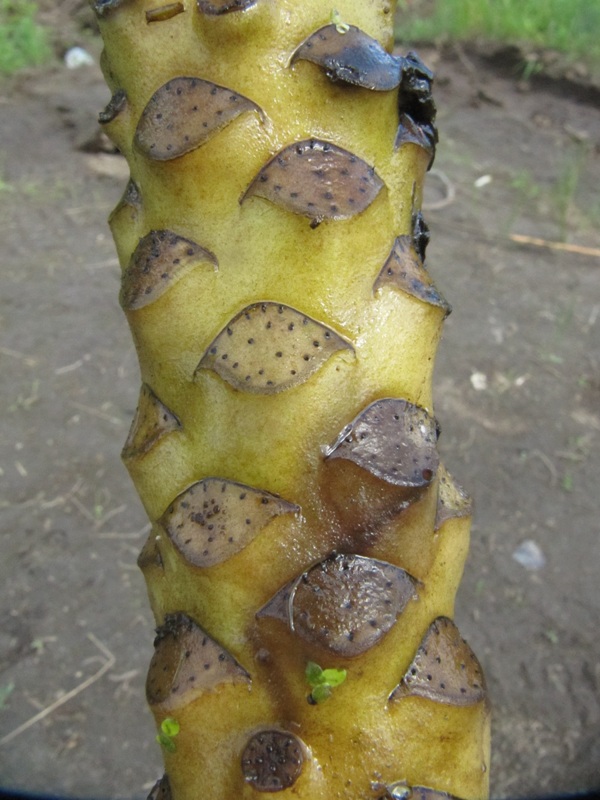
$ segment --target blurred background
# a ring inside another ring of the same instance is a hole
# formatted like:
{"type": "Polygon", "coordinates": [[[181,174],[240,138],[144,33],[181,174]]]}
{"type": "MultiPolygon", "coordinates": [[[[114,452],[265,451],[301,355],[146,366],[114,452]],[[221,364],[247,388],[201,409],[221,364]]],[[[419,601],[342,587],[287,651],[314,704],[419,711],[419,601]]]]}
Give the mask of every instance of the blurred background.
{"type": "MultiPolygon", "coordinates": [[[[398,4],[397,52],[415,49],[434,70],[441,144],[426,186],[424,213],[433,235],[425,263],[455,310],[446,323],[436,368],[435,401],[443,432],[440,442],[448,468],[475,498],[472,548],[456,607],[456,621],[484,664],[494,708],[491,795],[516,799],[600,788],[600,523],[597,503],[600,447],[600,5],[592,0],[417,0],[398,4]]],[[[137,403],[140,376],[126,323],[118,305],[119,269],[106,219],[127,183],[128,167],[100,133],[95,119],[110,97],[97,65],[101,48],[92,11],[81,0],[0,1],[0,373],[2,400],[0,423],[0,786],[81,798],[144,798],[161,772],[161,756],[144,698],[145,674],[152,650],[153,625],[136,559],[149,526],[119,456],[137,403]]]]}

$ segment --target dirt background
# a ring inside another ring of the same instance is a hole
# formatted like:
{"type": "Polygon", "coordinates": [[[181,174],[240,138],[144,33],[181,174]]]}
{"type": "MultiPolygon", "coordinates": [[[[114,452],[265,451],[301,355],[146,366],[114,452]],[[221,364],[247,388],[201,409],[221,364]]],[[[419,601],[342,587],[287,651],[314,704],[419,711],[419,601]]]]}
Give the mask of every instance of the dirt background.
{"type": "MultiPolygon", "coordinates": [[[[472,549],[457,604],[456,621],[485,666],[494,707],[492,795],[497,798],[548,795],[600,787],[600,558],[598,501],[600,465],[600,124],[597,90],[538,75],[533,83],[522,83],[523,63],[506,53],[492,63],[460,49],[422,53],[435,68],[441,144],[427,190],[426,218],[433,232],[427,265],[455,309],[446,326],[436,371],[436,408],[443,430],[441,445],[447,464],[476,499],[472,549]],[[587,254],[516,244],[510,234],[522,234],[597,249],[587,254]],[[527,569],[513,557],[518,547],[528,540],[538,546],[536,569],[527,569]]],[[[96,133],[95,117],[109,98],[97,67],[34,70],[0,86],[1,371],[0,456],[0,786],[85,798],[143,798],[161,772],[161,757],[142,690],[154,635],[142,578],[134,563],[147,531],[145,517],[119,456],[136,404],[140,380],[129,332],[117,302],[119,270],[106,221],[125,185],[128,172],[120,156],[80,150],[96,133]]],[[[98,58],[99,42],[85,39],[86,47],[98,58]]]]}

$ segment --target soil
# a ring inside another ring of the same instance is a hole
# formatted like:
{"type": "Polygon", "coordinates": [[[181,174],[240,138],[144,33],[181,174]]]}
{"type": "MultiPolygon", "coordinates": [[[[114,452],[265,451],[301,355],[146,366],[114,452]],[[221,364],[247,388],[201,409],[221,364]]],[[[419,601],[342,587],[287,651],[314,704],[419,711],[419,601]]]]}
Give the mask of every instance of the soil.
{"type": "MultiPolygon", "coordinates": [[[[426,217],[433,234],[426,261],[440,288],[454,304],[436,365],[436,408],[443,430],[441,445],[448,466],[476,500],[472,547],[455,612],[459,626],[484,663],[494,708],[491,785],[494,798],[535,796],[600,787],[600,554],[597,500],[600,457],[600,117],[593,92],[562,92],[560,83],[523,84],[516,75],[462,51],[421,53],[435,67],[441,141],[426,193],[426,217]],[[590,249],[579,252],[514,242],[513,233],[590,249]],[[515,560],[515,551],[526,541],[530,568],[515,560]]],[[[143,798],[161,772],[161,756],[144,698],[144,679],[152,647],[153,625],[136,559],[148,524],[119,456],[135,408],[139,385],[135,354],[118,302],[119,268],[105,219],[123,191],[128,172],[120,155],[97,151],[95,118],[109,98],[97,66],[31,72],[0,86],[0,223],[2,231],[0,475],[1,596],[0,603],[0,778],[3,786],[77,797],[143,798]]]]}

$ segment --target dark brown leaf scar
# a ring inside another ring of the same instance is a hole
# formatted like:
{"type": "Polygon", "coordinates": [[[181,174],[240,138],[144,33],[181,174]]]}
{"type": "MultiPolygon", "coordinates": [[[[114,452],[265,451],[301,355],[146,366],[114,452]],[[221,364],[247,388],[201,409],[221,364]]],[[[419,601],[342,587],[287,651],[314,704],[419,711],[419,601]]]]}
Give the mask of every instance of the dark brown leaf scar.
{"type": "Polygon", "coordinates": [[[130,208],[133,217],[142,209],[142,200],[139,186],[131,179],[130,179],[121,198],[118,203],[110,214],[109,219],[109,225],[113,220],[124,208],[130,208]]]}
{"type": "Polygon", "coordinates": [[[332,329],[288,306],[272,302],[263,302],[250,305],[235,316],[210,344],[199,363],[195,374],[204,369],[214,370],[219,376],[237,390],[260,394],[272,394],[286,390],[304,382],[337,351],[346,350],[354,352],[352,345],[332,329]]]}
{"type": "Polygon", "coordinates": [[[196,77],[178,77],[170,80],[156,91],[143,111],[136,130],[134,141],[139,150],[149,158],[161,161],[175,159],[199,147],[241,114],[250,111],[256,111],[262,120],[264,116],[259,106],[246,97],[230,89],[196,77]]]}
{"type": "Polygon", "coordinates": [[[209,567],[222,562],[244,549],[275,517],[284,514],[298,514],[300,508],[276,495],[239,483],[210,476],[194,484],[179,495],[162,516],[160,521],[175,546],[187,561],[196,567],[209,567]]]}
{"type": "Polygon", "coordinates": [[[417,489],[425,488],[430,484],[437,472],[439,461],[436,444],[438,435],[436,420],[423,408],[404,399],[384,398],[369,405],[350,423],[343,429],[333,444],[324,449],[324,455],[329,460],[337,458],[347,459],[392,485],[417,489]]]}
{"type": "Polygon", "coordinates": [[[412,662],[401,681],[390,696],[390,702],[408,696],[418,696],[442,703],[460,706],[474,705],[484,699],[486,695],[485,681],[480,664],[471,648],[461,636],[455,624],[449,618],[441,616],[434,620],[425,635],[412,662]]]}
{"type": "Polygon", "coordinates": [[[301,773],[306,756],[307,750],[303,742],[295,735],[286,731],[277,729],[266,729],[253,734],[246,745],[241,758],[241,768],[246,782],[259,792],[269,793],[282,791],[294,785],[301,773]]]}
{"type": "Polygon", "coordinates": [[[128,102],[126,93],[122,88],[115,91],[106,107],[98,114],[98,122],[103,125],[112,122],[126,107],[128,102]]]}
{"type": "Polygon", "coordinates": [[[449,793],[431,788],[422,786],[412,786],[411,800],[461,800],[461,798],[449,793]]]}
{"type": "Polygon", "coordinates": [[[168,289],[191,269],[202,263],[207,263],[215,269],[219,266],[217,258],[213,253],[191,240],[178,235],[168,230],[153,230],[141,239],[132,255],[129,263],[122,276],[120,296],[120,302],[123,309],[128,311],[141,309],[161,297],[168,289]]]}
{"type": "Polygon", "coordinates": [[[248,197],[257,196],[266,199],[290,212],[309,217],[313,228],[325,220],[340,220],[350,218],[364,211],[376,198],[384,184],[373,168],[357,156],[331,143],[316,139],[309,139],[292,144],[280,151],[261,169],[240,200],[244,202],[248,197]]]}
{"type": "Polygon", "coordinates": [[[168,20],[185,11],[184,6],[180,1],[171,3],[149,9],[145,13],[147,23],[159,22],[168,20]]]}
{"type": "Polygon", "coordinates": [[[448,316],[451,311],[451,306],[435,286],[432,279],[418,255],[413,245],[413,239],[411,235],[404,235],[396,238],[392,249],[374,284],[374,292],[386,286],[390,286],[414,297],[421,301],[440,308],[444,311],[444,316],[448,316]]]}
{"type": "Polygon", "coordinates": [[[243,11],[255,5],[256,0],[197,0],[197,5],[200,12],[209,15],[219,15],[239,11],[243,11]]]}
{"type": "Polygon", "coordinates": [[[229,652],[203,631],[199,625],[183,612],[167,614],[163,625],[158,629],[154,643],[155,651],[150,664],[146,682],[146,695],[148,702],[156,711],[170,712],[197,699],[201,695],[222,684],[250,684],[250,676],[229,652]]]}
{"type": "Polygon", "coordinates": [[[352,658],[360,655],[375,645],[392,627],[410,600],[417,600],[416,588],[421,584],[404,570],[386,562],[352,554],[333,554],[284,586],[257,614],[257,618],[270,617],[281,620],[308,642],[322,647],[341,657],[352,658]]]}
{"type": "Polygon", "coordinates": [[[433,74],[414,52],[409,52],[406,57],[400,57],[401,69],[401,77],[398,98],[399,126],[395,144],[396,149],[407,143],[417,144],[426,150],[430,156],[428,168],[431,168],[435,155],[435,148],[438,141],[438,133],[435,125],[436,109],[431,90],[433,78],[433,74]]]}
{"type": "Polygon", "coordinates": [[[166,774],[155,783],[146,800],[171,800],[172,797],[170,784],[168,776],[166,774]]]}
{"type": "Polygon", "coordinates": [[[386,787],[386,794],[378,800],[460,800],[462,799],[446,792],[422,786],[410,786],[403,780],[392,783],[386,787]]]}
{"type": "Polygon", "coordinates": [[[399,117],[399,124],[394,145],[396,150],[406,144],[414,144],[425,150],[431,157],[430,166],[435,154],[435,148],[436,140],[435,135],[432,131],[432,126],[428,125],[420,125],[413,120],[411,116],[405,113],[401,113],[399,117]]]}
{"type": "Polygon", "coordinates": [[[125,460],[144,455],[163,437],[182,428],[181,423],[177,416],[163,404],[150,387],[144,383],[141,388],[136,411],[128,436],[120,456],[125,460]]]}
{"type": "Polygon", "coordinates": [[[375,91],[390,91],[399,85],[401,76],[400,60],[387,52],[378,41],[354,26],[349,26],[343,34],[334,23],[321,28],[312,34],[300,45],[291,58],[290,66],[299,60],[309,61],[323,68],[328,78],[335,82],[340,81],[353,85],[375,91]]]}
{"type": "Polygon", "coordinates": [[[130,0],[92,0],[92,7],[97,15],[102,16],[132,1],[130,0]]]}
{"type": "Polygon", "coordinates": [[[159,538],[152,529],[139,554],[137,560],[137,565],[142,572],[147,572],[148,570],[157,569],[164,574],[164,564],[159,546],[159,538]]]}
{"type": "Polygon", "coordinates": [[[435,530],[439,530],[446,521],[453,518],[466,517],[470,516],[472,512],[472,499],[458,483],[454,479],[444,466],[440,465],[438,472],[439,483],[435,530]]]}

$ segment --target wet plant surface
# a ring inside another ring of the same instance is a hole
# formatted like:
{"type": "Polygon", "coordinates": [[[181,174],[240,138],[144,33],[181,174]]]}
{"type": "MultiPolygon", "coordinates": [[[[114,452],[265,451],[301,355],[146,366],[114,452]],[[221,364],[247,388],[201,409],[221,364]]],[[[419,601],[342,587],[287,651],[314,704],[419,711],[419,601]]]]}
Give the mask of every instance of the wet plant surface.
{"type": "MultiPolygon", "coordinates": [[[[476,498],[472,547],[456,610],[457,625],[482,662],[494,708],[492,795],[518,797],[580,790],[600,785],[600,652],[596,626],[600,611],[597,494],[600,450],[600,204],[598,200],[600,120],[594,105],[546,90],[535,91],[486,70],[482,63],[421,52],[424,62],[435,68],[440,145],[426,188],[424,215],[431,232],[425,266],[455,311],[446,323],[435,378],[436,414],[443,428],[439,447],[452,475],[476,498]],[[513,234],[543,240],[541,244],[516,242],[513,234]],[[552,247],[563,240],[580,250],[552,247]]],[[[0,774],[3,785],[79,797],[145,797],[161,773],[161,755],[143,693],[153,649],[154,628],[136,558],[148,534],[147,520],[119,457],[136,407],[140,385],[133,346],[118,300],[121,274],[105,219],[123,193],[129,175],[121,156],[79,146],[96,135],[95,117],[110,99],[98,69],[35,72],[2,87],[0,127],[0,219],[3,241],[0,306],[3,415],[0,419],[0,533],[2,545],[0,615],[0,774]]]]}

